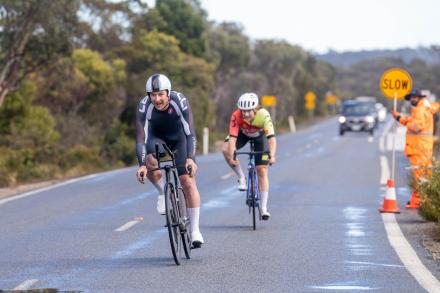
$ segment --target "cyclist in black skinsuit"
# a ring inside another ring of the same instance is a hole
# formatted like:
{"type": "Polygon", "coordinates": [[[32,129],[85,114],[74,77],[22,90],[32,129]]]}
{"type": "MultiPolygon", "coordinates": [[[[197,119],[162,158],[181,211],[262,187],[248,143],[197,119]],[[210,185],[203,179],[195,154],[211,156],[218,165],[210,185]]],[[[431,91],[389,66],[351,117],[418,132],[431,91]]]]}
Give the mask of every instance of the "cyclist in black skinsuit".
{"type": "Polygon", "coordinates": [[[153,155],[155,151],[155,144],[166,143],[175,153],[176,162],[179,178],[187,198],[188,212],[190,219],[190,231],[194,247],[200,247],[204,241],[199,229],[200,197],[197,187],[195,177],[197,167],[195,163],[196,139],[193,124],[193,115],[187,99],[183,94],[171,90],[171,83],[165,75],[159,74],[153,74],[147,81],[146,86],[147,96],[140,101],[136,119],[136,150],[139,166],[136,175],[139,181],[143,184],[145,177],[140,175],[146,175],[159,192],[157,204],[157,209],[160,214],[165,214],[164,191],[164,184],[161,171],[148,171],[158,167],[157,161],[153,155]]]}

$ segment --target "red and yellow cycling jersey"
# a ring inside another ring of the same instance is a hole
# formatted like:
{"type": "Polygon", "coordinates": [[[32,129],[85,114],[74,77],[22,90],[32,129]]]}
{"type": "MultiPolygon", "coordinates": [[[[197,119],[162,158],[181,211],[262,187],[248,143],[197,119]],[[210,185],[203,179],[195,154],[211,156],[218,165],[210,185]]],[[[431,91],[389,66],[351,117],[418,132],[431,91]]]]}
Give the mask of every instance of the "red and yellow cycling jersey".
{"type": "Polygon", "coordinates": [[[269,112],[263,108],[258,109],[254,118],[251,123],[246,122],[243,118],[241,111],[238,109],[234,111],[231,117],[229,131],[229,135],[232,137],[237,137],[240,130],[244,134],[249,137],[255,137],[259,136],[261,130],[263,130],[267,138],[269,138],[275,135],[274,128],[269,112]]]}

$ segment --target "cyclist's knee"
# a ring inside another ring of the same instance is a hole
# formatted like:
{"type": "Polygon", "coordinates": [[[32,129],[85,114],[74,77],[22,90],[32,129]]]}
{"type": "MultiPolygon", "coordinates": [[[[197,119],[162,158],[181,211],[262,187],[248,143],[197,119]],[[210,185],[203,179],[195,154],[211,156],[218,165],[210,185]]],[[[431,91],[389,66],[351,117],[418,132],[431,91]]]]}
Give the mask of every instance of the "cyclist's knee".
{"type": "Polygon", "coordinates": [[[158,168],[158,163],[156,159],[152,154],[148,154],[146,159],[146,163],[148,170],[152,170],[153,169],[158,168]]]}
{"type": "Polygon", "coordinates": [[[186,193],[192,194],[196,192],[197,190],[196,183],[194,177],[190,177],[189,175],[181,175],[183,176],[179,176],[180,182],[182,186],[186,193]]]}
{"type": "Polygon", "coordinates": [[[179,176],[179,177],[182,187],[186,188],[190,188],[194,185],[193,180],[189,175],[181,175],[183,176],[179,176]]]}
{"type": "Polygon", "coordinates": [[[228,155],[229,150],[228,149],[229,147],[228,142],[224,142],[222,146],[222,151],[224,156],[227,157],[228,155]]]}
{"type": "Polygon", "coordinates": [[[267,170],[268,170],[266,165],[258,165],[257,167],[256,165],[257,173],[258,175],[262,176],[267,174],[267,170]]]}

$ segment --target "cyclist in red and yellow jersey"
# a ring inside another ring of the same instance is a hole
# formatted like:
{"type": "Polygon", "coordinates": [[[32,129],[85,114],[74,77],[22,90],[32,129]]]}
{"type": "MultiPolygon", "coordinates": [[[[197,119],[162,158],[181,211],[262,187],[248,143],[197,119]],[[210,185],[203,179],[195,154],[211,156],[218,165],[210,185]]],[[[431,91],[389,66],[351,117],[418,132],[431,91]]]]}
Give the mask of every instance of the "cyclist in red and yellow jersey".
{"type": "Polygon", "coordinates": [[[237,175],[239,184],[238,188],[242,191],[246,190],[246,181],[245,176],[238,160],[233,159],[234,151],[241,148],[250,140],[254,140],[255,144],[255,151],[265,151],[269,150],[271,156],[263,155],[256,155],[255,161],[258,177],[258,182],[260,190],[261,202],[261,213],[263,221],[269,219],[270,214],[267,210],[269,184],[268,177],[268,164],[274,164],[276,161],[276,142],[274,129],[271,117],[267,110],[259,106],[258,96],[253,93],[245,93],[238,98],[237,107],[239,108],[234,111],[231,117],[229,131],[229,135],[227,136],[223,145],[223,153],[226,161],[237,175]]]}

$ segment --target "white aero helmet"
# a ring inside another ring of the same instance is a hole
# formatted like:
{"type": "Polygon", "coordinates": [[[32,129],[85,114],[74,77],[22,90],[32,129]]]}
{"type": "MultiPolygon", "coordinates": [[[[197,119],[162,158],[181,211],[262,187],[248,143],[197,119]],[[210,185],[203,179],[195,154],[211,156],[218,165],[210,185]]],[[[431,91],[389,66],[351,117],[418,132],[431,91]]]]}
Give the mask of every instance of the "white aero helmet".
{"type": "Polygon", "coordinates": [[[166,90],[168,91],[168,95],[170,95],[171,89],[171,83],[169,79],[165,75],[161,74],[155,74],[151,76],[147,79],[146,86],[146,90],[148,94],[152,92],[158,92],[156,91],[166,90]]]}
{"type": "Polygon", "coordinates": [[[259,100],[258,96],[254,93],[243,93],[239,98],[237,103],[237,107],[241,110],[251,110],[257,108],[259,104],[259,100]]]}

